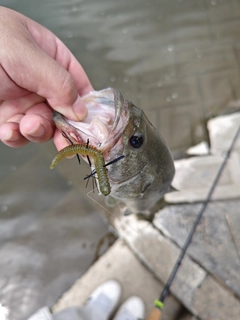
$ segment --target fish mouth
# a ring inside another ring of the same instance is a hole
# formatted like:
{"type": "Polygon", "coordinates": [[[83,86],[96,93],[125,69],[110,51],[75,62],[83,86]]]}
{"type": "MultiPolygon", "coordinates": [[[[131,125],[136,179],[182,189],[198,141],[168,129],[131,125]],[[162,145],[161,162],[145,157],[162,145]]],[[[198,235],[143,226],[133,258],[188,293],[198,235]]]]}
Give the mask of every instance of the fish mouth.
{"type": "Polygon", "coordinates": [[[86,106],[88,111],[88,115],[84,121],[78,122],[67,119],[61,114],[55,111],[53,115],[53,120],[56,126],[71,143],[78,144],[88,143],[103,153],[106,153],[114,147],[120,141],[129,119],[130,115],[127,105],[127,101],[125,101],[122,95],[118,90],[112,88],[108,88],[100,91],[92,91],[81,99],[86,106]]]}

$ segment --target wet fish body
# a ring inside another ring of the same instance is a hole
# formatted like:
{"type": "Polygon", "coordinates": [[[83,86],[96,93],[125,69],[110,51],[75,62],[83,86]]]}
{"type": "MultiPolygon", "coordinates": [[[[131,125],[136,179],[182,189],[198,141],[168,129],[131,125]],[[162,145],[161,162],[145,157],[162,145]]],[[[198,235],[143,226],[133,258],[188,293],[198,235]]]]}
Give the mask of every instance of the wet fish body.
{"type": "MultiPolygon", "coordinates": [[[[146,214],[150,213],[153,206],[163,197],[166,192],[170,191],[172,181],[175,171],[172,156],[166,144],[161,136],[147,118],[143,111],[137,107],[130,101],[124,100],[121,94],[118,90],[111,88],[98,91],[94,91],[83,97],[83,101],[88,109],[88,115],[84,122],[77,122],[66,119],[60,114],[55,112],[53,116],[53,120],[60,131],[64,132],[67,137],[75,144],[86,144],[89,140],[89,145],[94,147],[102,153],[106,164],[123,155],[125,157],[108,166],[107,174],[111,189],[110,196],[123,202],[127,208],[126,213],[141,213],[146,214]]],[[[92,169],[95,169],[94,162],[92,162],[92,169]]]]}

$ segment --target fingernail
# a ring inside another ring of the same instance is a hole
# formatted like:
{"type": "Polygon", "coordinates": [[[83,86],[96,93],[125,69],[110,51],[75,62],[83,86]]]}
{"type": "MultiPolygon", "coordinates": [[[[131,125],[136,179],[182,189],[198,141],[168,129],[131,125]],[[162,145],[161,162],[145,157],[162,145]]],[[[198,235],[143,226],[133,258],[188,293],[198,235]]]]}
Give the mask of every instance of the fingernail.
{"type": "Polygon", "coordinates": [[[75,157],[77,155],[70,155],[72,156],[68,156],[65,158],[70,159],[71,159],[75,157]]]}
{"type": "Polygon", "coordinates": [[[82,120],[86,118],[87,114],[87,109],[82,100],[80,96],[78,96],[77,100],[75,102],[72,107],[74,112],[80,121],[81,120],[82,120]]]}
{"type": "Polygon", "coordinates": [[[45,132],[45,128],[40,124],[37,125],[37,126],[32,129],[32,130],[28,132],[28,135],[30,135],[34,137],[41,137],[43,136],[45,132]]]}
{"type": "Polygon", "coordinates": [[[8,141],[17,141],[19,137],[13,130],[8,130],[3,139],[3,140],[8,141]]]}

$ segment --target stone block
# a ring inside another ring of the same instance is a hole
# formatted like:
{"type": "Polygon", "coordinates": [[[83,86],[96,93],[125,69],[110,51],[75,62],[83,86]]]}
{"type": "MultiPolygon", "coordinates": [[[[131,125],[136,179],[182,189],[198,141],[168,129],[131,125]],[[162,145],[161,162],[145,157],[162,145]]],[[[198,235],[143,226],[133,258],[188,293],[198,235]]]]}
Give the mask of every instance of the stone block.
{"type": "MultiPolygon", "coordinates": [[[[176,173],[172,184],[178,191],[169,193],[165,195],[165,200],[170,203],[180,203],[185,202],[190,203],[205,200],[217,174],[219,168],[224,160],[222,156],[216,155],[214,156],[209,156],[195,157],[175,161],[176,173]]],[[[233,199],[240,197],[240,156],[238,152],[232,152],[232,153],[224,169],[212,196],[213,200],[220,199],[218,200],[233,199]]]]}
{"type": "MultiPolygon", "coordinates": [[[[118,240],[80,279],[65,293],[53,307],[53,311],[56,312],[71,306],[81,306],[87,299],[93,290],[99,285],[105,281],[112,279],[114,279],[120,282],[122,289],[122,295],[120,304],[126,300],[130,295],[139,295],[144,301],[146,310],[146,314],[148,314],[154,305],[154,301],[158,296],[163,286],[139,261],[128,247],[122,240],[118,240]]],[[[183,320],[177,316],[184,310],[184,308],[171,294],[166,303],[164,311],[163,320],[183,320]]],[[[190,313],[186,312],[189,317],[190,317],[190,313]]]]}
{"type": "MultiPolygon", "coordinates": [[[[240,301],[228,288],[205,270],[202,266],[192,259],[187,254],[184,258],[176,277],[171,287],[171,292],[195,315],[204,320],[215,320],[217,314],[217,319],[225,320],[226,319],[238,319],[240,312],[240,301]]],[[[115,225],[120,235],[129,245],[142,262],[155,274],[157,278],[165,282],[170,274],[175,263],[180,253],[180,248],[175,242],[171,240],[172,234],[168,233],[163,235],[147,221],[141,220],[132,215],[127,217],[120,217],[115,220],[115,225]]]]}
{"type": "MultiPolygon", "coordinates": [[[[211,148],[211,154],[218,154],[222,155],[228,150],[237,131],[240,126],[240,112],[232,114],[220,116],[209,120],[207,125],[209,133],[210,142],[211,148]]],[[[238,149],[239,152],[240,148],[240,133],[234,146],[234,150],[238,149]]]]}
{"type": "MultiPolygon", "coordinates": [[[[231,201],[218,201],[209,203],[197,228],[190,246],[188,252],[191,258],[205,269],[211,275],[219,279],[219,281],[240,297],[240,239],[237,230],[240,225],[240,216],[239,214],[240,200],[235,200],[231,201]]],[[[176,206],[168,206],[157,213],[154,219],[154,226],[158,228],[163,234],[169,238],[181,248],[184,244],[200,209],[202,208],[202,204],[198,204],[190,205],[184,204],[176,206]]]]}

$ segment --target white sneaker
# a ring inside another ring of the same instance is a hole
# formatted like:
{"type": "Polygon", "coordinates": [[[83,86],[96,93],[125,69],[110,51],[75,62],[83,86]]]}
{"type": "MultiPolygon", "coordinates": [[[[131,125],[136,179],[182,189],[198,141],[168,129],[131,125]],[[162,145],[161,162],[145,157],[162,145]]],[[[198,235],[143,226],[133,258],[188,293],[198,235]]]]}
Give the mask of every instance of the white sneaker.
{"type": "Polygon", "coordinates": [[[133,297],[128,298],[121,306],[115,316],[113,320],[137,320],[144,319],[145,315],[145,308],[142,299],[136,296],[131,296],[133,297]]]}
{"type": "Polygon", "coordinates": [[[119,302],[121,294],[121,287],[119,283],[115,280],[109,280],[104,283],[98,287],[96,289],[91,295],[83,307],[84,311],[89,315],[89,319],[98,320],[108,320],[116,308],[119,302]]]}

